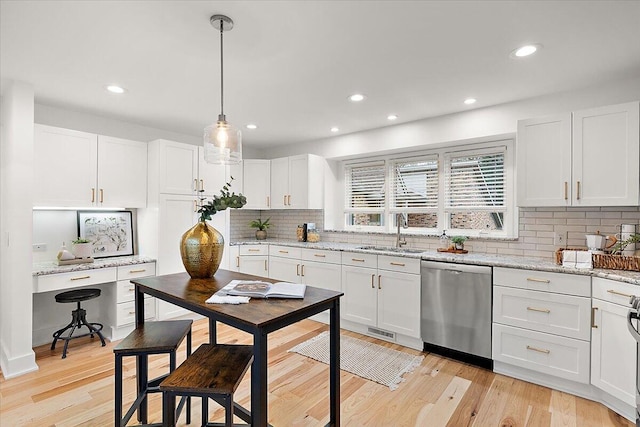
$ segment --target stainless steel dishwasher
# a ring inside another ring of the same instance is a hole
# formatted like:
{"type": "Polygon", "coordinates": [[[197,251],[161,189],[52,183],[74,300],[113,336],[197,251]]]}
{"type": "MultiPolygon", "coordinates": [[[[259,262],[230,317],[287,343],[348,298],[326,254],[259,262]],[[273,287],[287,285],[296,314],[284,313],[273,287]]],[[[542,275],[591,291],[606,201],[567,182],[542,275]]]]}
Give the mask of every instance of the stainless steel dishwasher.
{"type": "Polygon", "coordinates": [[[425,351],[430,351],[485,367],[491,368],[492,276],[492,267],[428,261],[421,261],[421,333],[425,351]]]}

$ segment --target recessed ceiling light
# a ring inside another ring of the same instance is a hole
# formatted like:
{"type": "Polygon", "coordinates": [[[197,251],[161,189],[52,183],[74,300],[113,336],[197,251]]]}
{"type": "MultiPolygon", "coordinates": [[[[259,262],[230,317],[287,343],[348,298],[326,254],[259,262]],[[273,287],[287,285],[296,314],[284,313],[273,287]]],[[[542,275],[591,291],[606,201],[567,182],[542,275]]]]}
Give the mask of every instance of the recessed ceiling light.
{"type": "Polygon", "coordinates": [[[353,102],[359,102],[364,100],[365,99],[365,95],[357,93],[352,95],[348,98],[353,102]]]}
{"type": "Polygon", "coordinates": [[[469,105],[474,104],[477,100],[474,98],[468,98],[464,100],[464,104],[469,105]]]}
{"type": "Polygon", "coordinates": [[[537,51],[542,48],[542,45],[538,44],[532,44],[528,45],[522,46],[514,50],[510,53],[510,57],[515,58],[519,58],[528,56],[533,54],[537,51]]]}
{"type": "Polygon", "coordinates": [[[251,129],[252,130],[257,129],[257,125],[253,124],[247,124],[246,127],[247,129],[251,129]]]}
{"type": "Polygon", "coordinates": [[[387,116],[387,119],[391,121],[395,120],[399,117],[397,115],[393,114],[387,116]]]}
{"type": "Polygon", "coordinates": [[[106,88],[106,90],[112,93],[118,94],[122,94],[126,92],[127,90],[124,88],[117,85],[108,85],[104,88],[106,88]]]}
{"type": "Polygon", "coordinates": [[[330,129],[332,133],[333,131],[334,133],[339,131],[339,128],[337,127],[333,127],[330,129]]]}

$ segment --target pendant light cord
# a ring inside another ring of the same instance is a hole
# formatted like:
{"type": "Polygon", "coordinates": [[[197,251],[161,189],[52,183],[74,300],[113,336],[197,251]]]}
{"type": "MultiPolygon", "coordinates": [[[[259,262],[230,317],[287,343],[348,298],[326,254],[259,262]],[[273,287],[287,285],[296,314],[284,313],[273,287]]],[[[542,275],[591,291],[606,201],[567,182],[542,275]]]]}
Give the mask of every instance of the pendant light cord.
{"type": "Polygon", "coordinates": [[[224,82],[223,59],[223,36],[224,26],[224,22],[221,18],[220,23],[220,52],[221,62],[220,60],[221,68],[221,116],[224,117],[224,82]]]}

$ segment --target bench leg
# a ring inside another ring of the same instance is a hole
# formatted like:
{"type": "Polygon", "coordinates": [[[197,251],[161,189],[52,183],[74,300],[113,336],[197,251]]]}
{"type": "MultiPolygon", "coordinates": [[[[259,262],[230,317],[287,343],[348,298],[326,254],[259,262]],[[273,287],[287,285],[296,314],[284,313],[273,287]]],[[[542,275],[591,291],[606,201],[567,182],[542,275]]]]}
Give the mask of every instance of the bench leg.
{"type": "Polygon", "coordinates": [[[122,356],[116,354],[115,359],[115,422],[114,426],[120,427],[122,422],[122,402],[123,398],[122,393],[123,393],[122,374],[122,356]]]}
{"type": "Polygon", "coordinates": [[[163,392],[163,427],[175,427],[176,423],[175,414],[175,394],[168,392],[163,392]]]}
{"type": "Polygon", "coordinates": [[[208,422],[208,397],[203,397],[202,400],[202,427],[206,427],[206,426],[208,422]]]}
{"type": "Polygon", "coordinates": [[[229,394],[224,397],[225,417],[225,426],[228,427],[233,427],[233,394],[229,394]]]}

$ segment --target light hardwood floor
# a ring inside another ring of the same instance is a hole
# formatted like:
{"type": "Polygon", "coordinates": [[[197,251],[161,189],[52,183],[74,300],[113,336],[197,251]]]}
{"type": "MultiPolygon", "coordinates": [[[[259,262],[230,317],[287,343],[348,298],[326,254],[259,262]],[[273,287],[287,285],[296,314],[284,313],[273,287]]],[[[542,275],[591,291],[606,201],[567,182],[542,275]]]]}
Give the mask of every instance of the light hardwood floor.
{"type": "MultiPolygon", "coordinates": [[[[432,354],[427,354],[420,367],[405,376],[406,380],[396,391],[345,372],[341,372],[342,426],[451,426],[499,427],[522,426],[617,426],[634,427],[631,423],[600,404],[540,386],[517,380],[432,354]]],[[[39,371],[8,380],[0,379],[0,427],[27,426],[113,426],[113,342],[104,347],[85,338],[71,342],[67,359],[61,360],[61,350],[50,351],[47,345],[35,349],[39,371]]],[[[322,426],[328,421],[328,369],[326,365],[286,350],[326,329],[326,325],[307,320],[269,335],[269,421],[276,426],[322,426]]],[[[132,403],[135,393],[135,358],[125,358],[125,402],[132,403]]],[[[250,336],[220,324],[217,337],[220,342],[250,344],[250,336]]],[[[194,348],[208,340],[207,324],[205,319],[194,322],[194,348]]],[[[249,408],[249,372],[236,394],[236,401],[249,408]]],[[[150,365],[153,376],[164,372],[169,364],[165,356],[151,358],[150,365]]],[[[151,421],[159,421],[161,414],[160,395],[153,395],[150,400],[151,421]]],[[[344,332],[392,348],[414,354],[419,352],[371,338],[344,332]]],[[[222,420],[223,412],[211,401],[210,420],[222,420]]],[[[200,418],[200,401],[194,399],[192,425],[197,425],[200,418]]],[[[186,425],[183,414],[179,426],[186,425]]],[[[179,362],[185,357],[181,349],[179,362]]]]}

